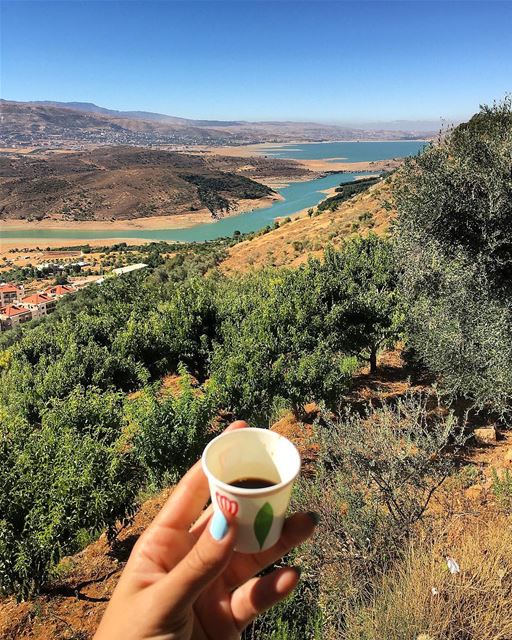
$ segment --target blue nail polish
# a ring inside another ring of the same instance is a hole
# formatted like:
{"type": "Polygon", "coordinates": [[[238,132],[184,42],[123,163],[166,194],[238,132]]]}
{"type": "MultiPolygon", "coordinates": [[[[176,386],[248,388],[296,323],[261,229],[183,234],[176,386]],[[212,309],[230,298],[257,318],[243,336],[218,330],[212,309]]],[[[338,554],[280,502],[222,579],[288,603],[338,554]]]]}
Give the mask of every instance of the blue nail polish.
{"type": "Polygon", "coordinates": [[[227,521],[224,515],[221,511],[215,511],[212,519],[210,525],[210,532],[212,536],[215,540],[219,541],[224,538],[228,531],[229,526],[227,521]]]}

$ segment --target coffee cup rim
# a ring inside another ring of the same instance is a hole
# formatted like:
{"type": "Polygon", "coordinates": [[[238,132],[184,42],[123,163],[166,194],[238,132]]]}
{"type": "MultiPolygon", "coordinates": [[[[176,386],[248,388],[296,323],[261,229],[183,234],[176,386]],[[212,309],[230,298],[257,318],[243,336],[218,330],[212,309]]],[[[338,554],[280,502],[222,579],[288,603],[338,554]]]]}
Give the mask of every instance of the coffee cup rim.
{"type": "Polygon", "coordinates": [[[249,497],[253,497],[273,494],[280,491],[295,481],[300,472],[301,464],[301,458],[298,450],[294,443],[284,436],[268,429],[252,427],[243,428],[223,433],[211,440],[204,450],[201,458],[202,468],[207,478],[219,488],[231,494],[249,497]],[[252,432],[261,432],[267,435],[272,433],[272,437],[283,438],[290,446],[290,450],[293,451],[296,457],[296,469],[292,476],[287,478],[279,483],[263,488],[255,489],[236,487],[217,478],[208,468],[206,460],[210,448],[220,439],[233,436],[240,437],[243,433],[252,432]]]}

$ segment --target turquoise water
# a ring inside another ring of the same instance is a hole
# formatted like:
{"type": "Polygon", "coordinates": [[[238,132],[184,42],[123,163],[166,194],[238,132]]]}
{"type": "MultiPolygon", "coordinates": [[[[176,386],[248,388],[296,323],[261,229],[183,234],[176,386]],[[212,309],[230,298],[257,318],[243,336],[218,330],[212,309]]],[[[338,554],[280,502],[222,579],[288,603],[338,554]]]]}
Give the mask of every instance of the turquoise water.
{"type": "Polygon", "coordinates": [[[127,229],[88,231],[57,229],[18,230],[1,231],[0,238],[9,239],[18,238],[57,239],[76,239],[87,240],[120,237],[125,238],[140,238],[150,240],[181,241],[187,242],[194,241],[204,241],[232,235],[236,229],[243,233],[258,230],[273,222],[276,217],[291,215],[305,208],[315,206],[326,196],[322,191],[340,184],[352,181],[357,174],[353,173],[344,174],[333,174],[316,180],[293,183],[288,186],[278,190],[285,200],[276,202],[269,207],[258,209],[238,215],[224,218],[214,223],[205,223],[183,229],[137,230],[127,229]]]}
{"type": "MultiPolygon", "coordinates": [[[[323,191],[343,183],[351,182],[359,173],[336,173],[319,179],[293,183],[278,190],[284,200],[275,202],[270,206],[223,219],[213,223],[203,223],[189,228],[149,230],[124,229],[82,231],[74,229],[58,229],[2,230],[0,225],[0,239],[32,238],[41,239],[70,239],[85,240],[116,238],[137,238],[158,241],[205,241],[233,235],[235,230],[245,233],[258,230],[273,222],[275,218],[290,216],[304,209],[317,205],[325,196],[323,191]]],[[[284,145],[278,149],[270,149],[265,153],[278,157],[312,159],[325,159],[345,157],[349,162],[379,160],[416,154],[426,143],[405,141],[401,142],[322,143],[314,144],[284,145]]]]}
{"type": "Polygon", "coordinates": [[[422,141],[391,141],[387,142],[340,142],[285,145],[277,147],[270,147],[261,149],[262,153],[271,157],[309,160],[310,159],[327,159],[334,162],[343,159],[347,162],[363,162],[389,159],[414,155],[424,147],[426,143],[422,141]]]}

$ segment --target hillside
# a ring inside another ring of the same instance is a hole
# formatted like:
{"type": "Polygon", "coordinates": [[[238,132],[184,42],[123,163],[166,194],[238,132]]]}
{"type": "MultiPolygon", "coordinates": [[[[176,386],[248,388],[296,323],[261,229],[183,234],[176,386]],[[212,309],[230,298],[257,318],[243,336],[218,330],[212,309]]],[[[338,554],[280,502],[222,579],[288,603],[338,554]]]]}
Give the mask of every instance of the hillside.
{"type": "Polygon", "coordinates": [[[146,144],[165,143],[169,144],[216,143],[227,142],[230,137],[205,127],[195,127],[190,123],[185,124],[173,121],[158,121],[127,117],[45,104],[22,103],[2,100],[0,104],[2,121],[2,132],[0,138],[1,146],[36,145],[61,146],[65,147],[77,144],[146,144]]]}
{"type": "Polygon", "coordinates": [[[22,156],[0,157],[0,219],[125,220],[150,216],[164,216],[208,210],[215,218],[239,209],[240,202],[250,202],[251,206],[264,198],[277,197],[272,189],[255,181],[250,177],[266,178],[301,177],[309,172],[292,161],[267,160],[263,158],[250,163],[245,159],[215,157],[206,159],[201,156],[128,147],[102,147],[91,151],[68,154],[52,154],[42,157],[22,156]]]}
{"type": "MultiPolygon", "coordinates": [[[[216,433],[235,419],[277,430],[299,444],[305,468],[291,497],[290,512],[308,512],[317,525],[315,534],[283,559],[300,570],[300,584],[284,603],[256,619],[242,634],[243,640],[492,640],[512,638],[512,374],[512,318],[510,201],[512,168],[511,101],[481,109],[481,115],[406,162],[391,176],[348,183],[330,190],[326,200],[298,217],[249,235],[241,243],[236,236],[208,243],[147,246],[148,268],[106,280],[60,300],[55,313],[0,335],[0,484],[9,490],[0,493],[0,636],[10,639],[86,640],[91,637],[131,549],[169,492],[216,433]],[[324,249],[323,259],[304,261],[324,249]],[[271,267],[300,264],[300,268],[271,267]]],[[[183,558],[178,542],[155,563],[167,594],[173,567],[183,558]]],[[[202,593],[218,605],[229,573],[243,583],[234,563],[202,593]]],[[[205,185],[204,158],[198,157],[193,171],[183,155],[183,178],[205,185]]],[[[121,609],[128,625],[147,622],[133,597],[121,609]]],[[[174,540],[194,541],[190,517],[178,537],[179,515],[174,540]]],[[[123,168],[122,159],[108,159],[109,169],[123,168]]],[[[144,595],[154,604],[152,582],[144,595]]],[[[193,485],[181,485],[188,501],[193,485]]],[[[287,533],[275,550],[286,549],[287,533]]],[[[147,152],[130,150],[149,162],[147,152]]],[[[203,628],[211,627],[208,607],[203,628]]],[[[88,171],[78,162],[76,173],[88,171]]]]}
{"type": "Polygon", "coordinates": [[[305,262],[309,256],[320,256],[327,244],[339,245],[345,239],[359,234],[363,235],[371,230],[377,234],[383,234],[387,231],[396,211],[390,203],[391,195],[389,180],[386,179],[344,202],[334,211],[327,209],[323,211],[316,210],[311,217],[305,211],[288,223],[281,219],[279,227],[244,241],[230,248],[228,257],[221,265],[221,269],[226,273],[242,272],[268,265],[280,266],[284,265],[296,266],[305,262]]]}
{"type": "MultiPolygon", "coordinates": [[[[54,573],[52,580],[42,594],[28,601],[19,603],[12,597],[0,600],[0,636],[6,640],[85,640],[92,638],[136,541],[158,513],[172,492],[172,487],[167,487],[141,504],[133,519],[120,528],[115,540],[111,545],[104,533],[78,553],[63,558],[54,573]]],[[[507,561],[511,553],[495,543],[504,535],[504,547],[511,543],[511,534],[506,519],[502,517],[493,489],[493,474],[507,474],[512,467],[512,437],[510,432],[502,432],[500,440],[488,444],[476,443],[466,449],[466,465],[461,472],[448,479],[446,488],[440,495],[433,509],[445,527],[444,535],[435,548],[436,557],[449,552],[467,565],[472,562],[482,575],[484,566],[490,569],[507,561]],[[466,548],[485,532],[487,543],[497,552],[489,562],[487,546],[472,550],[476,556],[468,557],[466,548]],[[450,512],[456,505],[460,512],[450,517],[450,512]]],[[[380,370],[375,375],[362,368],[354,377],[352,388],[346,398],[346,406],[355,408],[365,404],[397,403],[412,393],[434,393],[430,383],[405,364],[399,349],[382,354],[380,370]]],[[[300,422],[288,412],[270,428],[295,442],[301,453],[304,477],[314,478],[320,450],[311,423],[320,416],[315,405],[310,405],[304,422],[300,422]]],[[[161,391],[165,395],[180,393],[174,376],[171,380],[164,379],[161,391]]],[[[459,581],[458,589],[464,594],[474,580],[472,573],[466,573],[459,581]]],[[[328,530],[335,525],[327,522],[315,538],[314,544],[320,545],[328,530]]],[[[414,580],[417,568],[410,566],[404,579],[414,580]]],[[[448,588],[444,598],[453,602],[458,595],[448,588]]],[[[486,599],[485,585],[481,579],[479,596],[486,599]]],[[[435,566],[439,563],[426,556],[424,560],[435,566]]],[[[376,419],[370,425],[375,428],[378,424],[376,419]]]]}
{"type": "Polygon", "coordinates": [[[372,139],[377,140],[423,139],[429,132],[385,130],[377,129],[371,130],[353,129],[339,126],[306,122],[257,122],[192,120],[148,112],[127,112],[110,110],[87,103],[19,102],[2,100],[0,104],[2,123],[0,146],[46,146],[67,148],[86,145],[121,144],[139,145],[188,144],[206,144],[210,145],[273,142],[372,139]]]}

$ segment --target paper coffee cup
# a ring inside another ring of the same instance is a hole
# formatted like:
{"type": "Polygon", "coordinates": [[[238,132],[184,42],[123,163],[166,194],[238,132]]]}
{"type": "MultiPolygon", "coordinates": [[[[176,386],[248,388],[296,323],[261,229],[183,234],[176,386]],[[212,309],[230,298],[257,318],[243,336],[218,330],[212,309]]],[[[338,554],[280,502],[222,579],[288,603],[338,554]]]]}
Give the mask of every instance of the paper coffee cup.
{"type": "Polygon", "coordinates": [[[238,527],[235,550],[244,553],[252,553],[262,551],[274,545],[280,537],[293,484],[300,471],[300,456],[297,449],[288,439],[270,430],[254,428],[245,428],[224,433],[212,440],[204,450],[202,458],[202,467],[208,479],[212,502],[214,511],[219,510],[236,518],[238,527]],[[237,487],[229,483],[250,478],[259,478],[274,483],[270,486],[256,489],[237,487]]]}

